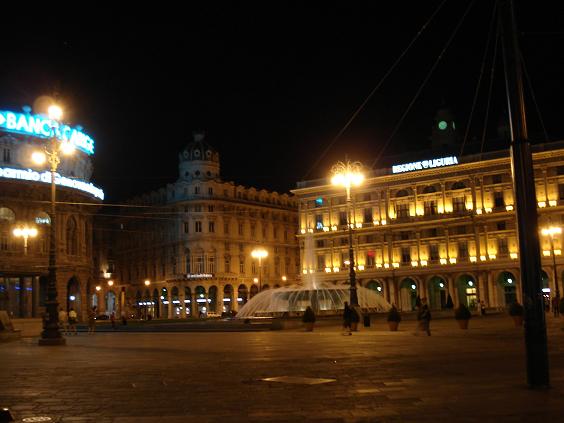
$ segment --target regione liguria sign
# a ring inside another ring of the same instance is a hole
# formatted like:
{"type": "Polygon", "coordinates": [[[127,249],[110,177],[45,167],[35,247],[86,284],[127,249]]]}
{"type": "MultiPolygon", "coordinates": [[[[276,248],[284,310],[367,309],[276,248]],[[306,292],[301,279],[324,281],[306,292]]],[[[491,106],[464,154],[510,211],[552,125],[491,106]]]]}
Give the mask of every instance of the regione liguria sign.
{"type": "Polygon", "coordinates": [[[53,130],[58,140],[72,143],[78,149],[89,155],[94,154],[94,140],[78,128],[71,128],[70,126],[54,121],[43,115],[34,115],[22,113],[17,113],[9,111],[0,111],[0,131],[15,133],[42,138],[51,138],[53,130]]]}
{"type": "Polygon", "coordinates": [[[458,165],[458,158],[455,156],[451,156],[449,157],[419,161],[404,164],[396,165],[392,166],[392,173],[395,174],[413,171],[429,169],[454,165],[458,165]]]}

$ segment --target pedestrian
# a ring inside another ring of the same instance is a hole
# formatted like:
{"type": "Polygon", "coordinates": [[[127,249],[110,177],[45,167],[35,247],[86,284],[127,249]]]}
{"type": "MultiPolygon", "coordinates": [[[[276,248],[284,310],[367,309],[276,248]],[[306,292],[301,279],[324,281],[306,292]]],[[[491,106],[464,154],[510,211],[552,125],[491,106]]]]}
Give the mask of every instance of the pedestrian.
{"type": "Polygon", "coordinates": [[[352,315],[353,311],[352,310],[348,304],[348,302],[344,302],[343,323],[343,327],[344,331],[343,335],[352,335],[351,327],[352,319],[352,315]]]}
{"type": "Polygon", "coordinates": [[[95,330],[96,312],[96,306],[95,306],[89,311],[88,318],[88,333],[90,334],[94,334],[95,330]]]}
{"type": "Polygon", "coordinates": [[[122,311],[121,315],[122,325],[125,326],[127,325],[127,318],[126,313],[122,311]]]}
{"type": "Polygon", "coordinates": [[[482,316],[485,316],[486,314],[486,308],[484,300],[480,301],[480,311],[482,316]]]}
{"type": "Polygon", "coordinates": [[[68,327],[69,335],[74,332],[74,335],[77,335],[77,330],[76,326],[77,320],[77,314],[73,307],[69,310],[68,317],[68,327]]]}
{"type": "Polygon", "coordinates": [[[60,308],[58,315],[60,329],[66,336],[68,333],[68,315],[66,311],[62,308],[60,308]]]}
{"type": "Polygon", "coordinates": [[[115,321],[115,312],[112,311],[112,312],[110,316],[111,324],[113,330],[117,329],[116,328],[115,321]]]}
{"type": "Polygon", "coordinates": [[[428,305],[422,300],[422,304],[417,314],[417,320],[418,322],[416,334],[417,335],[419,331],[423,331],[427,333],[428,336],[431,336],[430,327],[431,314],[428,305]]]}
{"type": "Polygon", "coordinates": [[[552,300],[552,305],[553,313],[554,317],[559,317],[559,307],[560,299],[559,295],[556,295],[552,300]]]}

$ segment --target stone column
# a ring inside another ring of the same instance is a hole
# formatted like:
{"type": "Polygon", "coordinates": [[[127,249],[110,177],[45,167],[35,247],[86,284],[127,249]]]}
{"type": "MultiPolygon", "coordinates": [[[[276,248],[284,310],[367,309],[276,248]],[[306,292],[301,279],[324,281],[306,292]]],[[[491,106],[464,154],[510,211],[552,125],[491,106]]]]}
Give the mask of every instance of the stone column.
{"type": "Polygon", "coordinates": [[[181,310],[181,318],[184,319],[186,318],[186,305],[184,299],[185,301],[185,291],[184,287],[181,287],[181,289],[179,289],[179,298],[181,310]]]}
{"type": "Polygon", "coordinates": [[[173,314],[173,309],[174,305],[172,302],[172,288],[170,287],[168,287],[167,291],[167,295],[166,300],[169,302],[168,307],[168,319],[172,319],[174,317],[173,314]]]}
{"type": "Polygon", "coordinates": [[[453,302],[453,307],[456,309],[458,306],[458,298],[455,287],[456,282],[453,277],[452,275],[446,275],[447,281],[448,293],[451,297],[453,302]]]}
{"type": "Polygon", "coordinates": [[[191,307],[191,316],[197,318],[198,316],[198,306],[196,293],[194,292],[192,295],[190,307],[191,307]]]}
{"type": "Polygon", "coordinates": [[[384,278],[385,284],[384,288],[383,286],[384,291],[384,295],[387,302],[391,304],[394,302],[392,298],[393,288],[393,283],[391,279],[390,278],[384,278]]]}
{"type": "Polygon", "coordinates": [[[39,276],[34,276],[32,279],[32,317],[39,317],[38,309],[39,305],[40,298],[39,295],[39,276]]]}

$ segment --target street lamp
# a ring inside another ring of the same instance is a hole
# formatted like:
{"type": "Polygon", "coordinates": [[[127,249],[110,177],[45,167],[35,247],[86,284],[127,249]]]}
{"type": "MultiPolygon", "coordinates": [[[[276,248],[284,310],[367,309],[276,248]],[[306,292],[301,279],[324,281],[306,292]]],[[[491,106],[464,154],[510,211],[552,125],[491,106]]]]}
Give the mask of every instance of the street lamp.
{"type": "Polygon", "coordinates": [[[38,232],[36,228],[24,226],[25,227],[19,227],[14,229],[12,234],[16,237],[22,237],[24,240],[24,255],[27,255],[28,245],[28,238],[33,238],[37,236],[38,232]]]}
{"type": "Polygon", "coordinates": [[[557,272],[555,256],[554,243],[554,239],[556,235],[560,235],[562,232],[562,228],[558,227],[551,227],[547,228],[543,228],[541,232],[543,236],[548,236],[550,241],[551,251],[553,263],[553,272],[555,284],[555,294],[557,298],[560,298],[560,293],[559,289],[557,272]]]}
{"type": "Polygon", "coordinates": [[[352,210],[351,187],[358,186],[364,181],[364,175],[362,171],[362,164],[359,162],[353,162],[348,161],[344,162],[339,162],[332,167],[331,172],[332,176],[331,183],[336,186],[344,187],[346,191],[347,201],[348,230],[349,234],[349,267],[350,289],[350,305],[358,305],[358,299],[356,287],[356,276],[354,268],[355,264],[354,259],[352,229],[352,210]]]}
{"type": "Polygon", "coordinates": [[[151,284],[150,280],[145,280],[144,283],[146,287],[147,285],[147,287],[151,284]]]}
{"type": "Polygon", "coordinates": [[[261,292],[262,288],[262,270],[261,272],[262,264],[262,259],[267,257],[268,253],[265,249],[261,248],[257,248],[253,250],[252,249],[251,255],[253,258],[258,259],[259,265],[259,276],[258,280],[259,286],[259,292],[261,292]]]}
{"type": "MultiPolygon", "coordinates": [[[[47,300],[46,301],[47,317],[44,321],[43,331],[39,340],[39,345],[65,345],[65,340],[61,335],[59,328],[58,315],[57,286],[56,263],[57,248],[56,213],[56,191],[55,178],[57,169],[60,162],[59,154],[57,146],[57,130],[59,126],[59,122],[62,117],[62,110],[59,106],[51,105],[48,110],[49,117],[51,121],[51,138],[50,149],[43,152],[34,152],[31,159],[36,163],[40,165],[48,162],[50,166],[51,176],[51,197],[50,228],[48,278],[47,300]]],[[[63,141],[60,147],[64,154],[70,154],[73,150],[71,142],[63,141]]]]}

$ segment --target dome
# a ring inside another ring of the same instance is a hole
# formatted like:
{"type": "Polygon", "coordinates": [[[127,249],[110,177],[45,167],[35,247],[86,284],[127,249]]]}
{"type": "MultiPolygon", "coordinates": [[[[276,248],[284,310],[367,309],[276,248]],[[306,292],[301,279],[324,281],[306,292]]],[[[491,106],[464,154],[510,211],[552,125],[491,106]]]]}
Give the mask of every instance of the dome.
{"type": "Polygon", "coordinates": [[[193,133],[193,140],[183,149],[179,155],[179,172],[180,180],[185,180],[190,181],[196,179],[196,180],[219,179],[219,154],[217,150],[205,141],[205,133],[201,131],[193,133]]]}
{"type": "Polygon", "coordinates": [[[205,141],[205,132],[193,132],[193,141],[188,144],[181,153],[180,158],[181,161],[204,161],[219,162],[219,155],[218,151],[205,141]]]}

